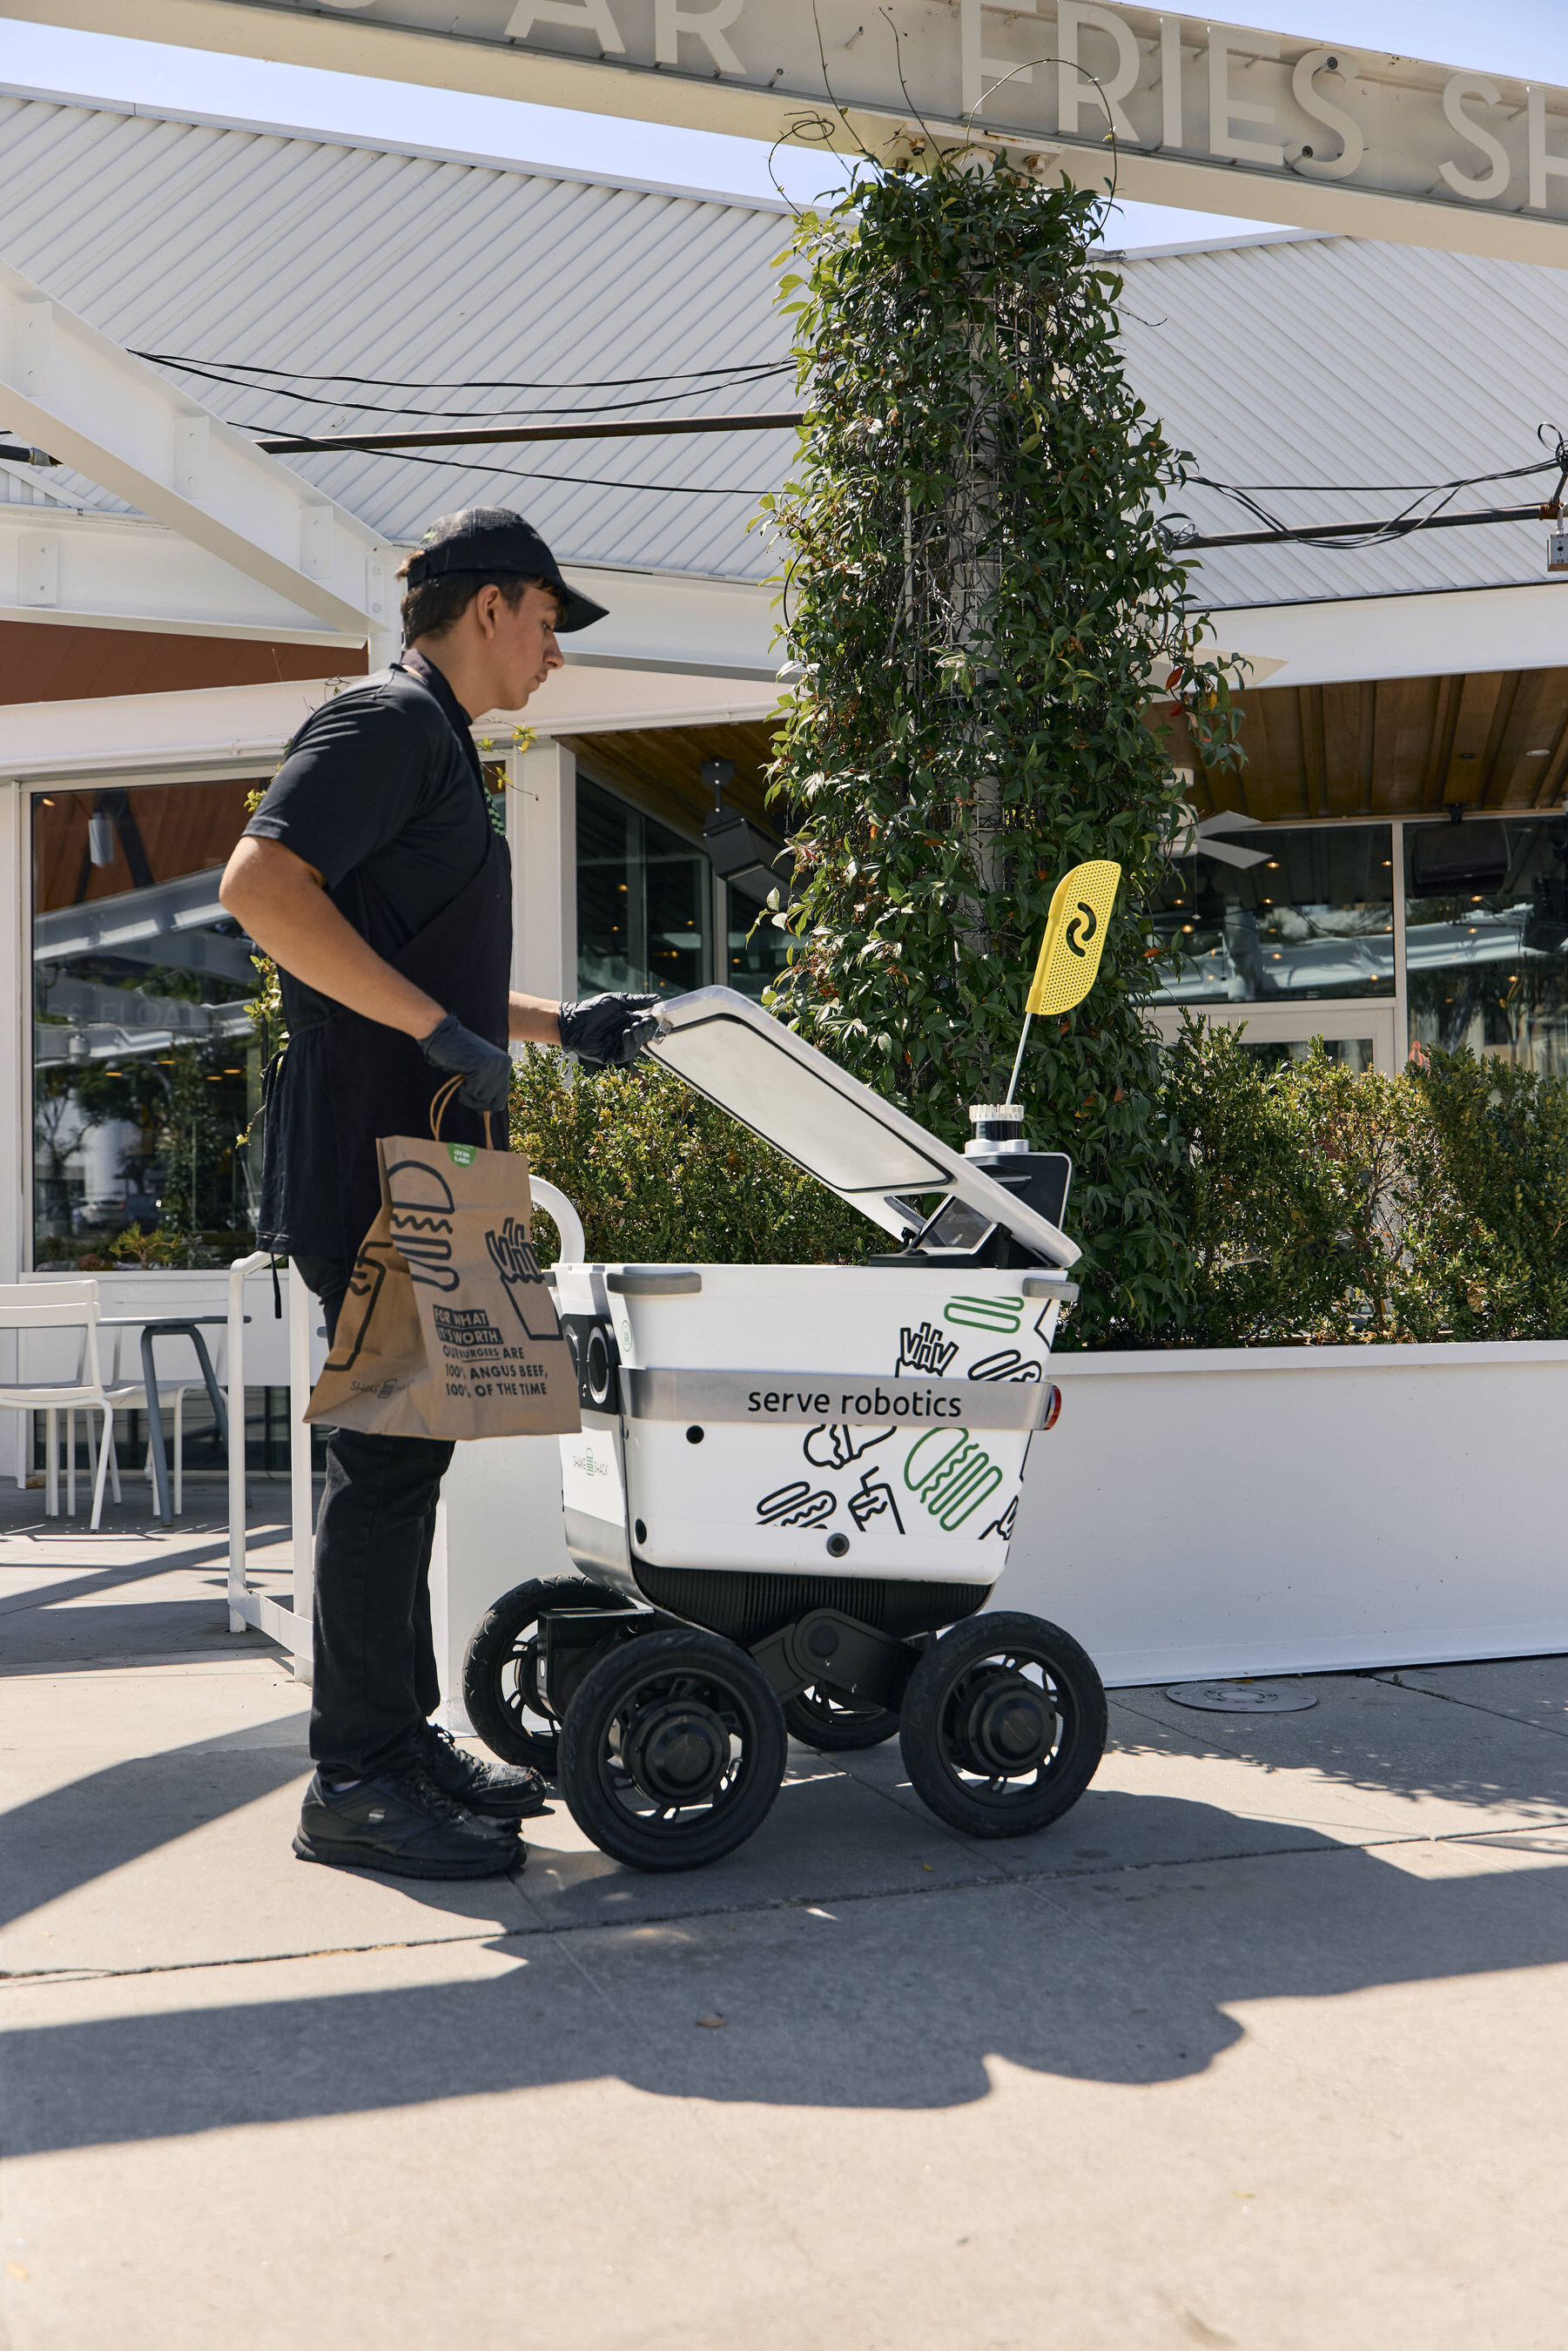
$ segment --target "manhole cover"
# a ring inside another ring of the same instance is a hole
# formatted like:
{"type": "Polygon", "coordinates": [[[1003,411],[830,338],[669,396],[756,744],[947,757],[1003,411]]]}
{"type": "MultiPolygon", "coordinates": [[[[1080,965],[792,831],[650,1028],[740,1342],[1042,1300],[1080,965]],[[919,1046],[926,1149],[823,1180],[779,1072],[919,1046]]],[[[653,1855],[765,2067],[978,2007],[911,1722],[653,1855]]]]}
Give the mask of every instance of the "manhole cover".
{"type": "Polygon", "coordinates": [[[1201,1710],[1248,1712],[1280,1712],[1305,1710],[1318,1704],[1317,1695],[1297,1684],[1218,1680],[1168,1686],[1166,1696],[1181,1706],[1201,1710]]]}

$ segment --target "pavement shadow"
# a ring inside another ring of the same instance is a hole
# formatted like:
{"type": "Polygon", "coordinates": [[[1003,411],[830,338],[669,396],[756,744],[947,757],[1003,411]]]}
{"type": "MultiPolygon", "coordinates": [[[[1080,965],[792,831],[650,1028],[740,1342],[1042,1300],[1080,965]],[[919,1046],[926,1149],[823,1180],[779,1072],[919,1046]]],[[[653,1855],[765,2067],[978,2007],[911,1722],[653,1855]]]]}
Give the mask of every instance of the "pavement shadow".
{"type": "MultiPolygon", "coordinates": [[[[279,1740],[277,1725],[265,1722],[151,1754],[121,1760],[0,1814],[0,1928],[7,1925],[218,1820],[239,1812],[310,1772],[301,1715],[299,1734],[279,1740]]],[[[411,1904],[454,1917],[471,1918],[473,1885],[399,1879],[398,1893],[411,1904]]]]}
{"type": "Polygon", "coordinates": [[[948,2108],[986,2096],[995,2059],[1051,2076],[1136,2086],[1197,2074],[1244,2037],[1238,2004],[1341,1996],[1366,1989],[1568,1961],[1568,1865],[1423,1879],[1361,1850],[1325,1844],[1318,1850],[1048,1885],[1013,1881],[916,1896],[703,1917],[584,1934],[507,1936],[492,1945],[520,1963],[476,1982],[471,1945],[444,1983],[335,1991],[315,1961],[320,1996],[292,1996],[277,1978],[278,1997],[41,2025],[11,2036],[3,2063],[14,2154],[126,2142],[558,2085],[612,2075],[658,2097],[822,2108],[948,2108]]]}
{"type": "MultiPolygon", "coordinates": [[[[219,1634],[242,1645],[248,1636],[230,1634],[224,1593],[226,1582],[227,1536],[196,1541],[178,1551],[157,1550],[136,1561],[91,1566],[89,1535],[82,1537],[74,1572],[0,1601],[0,1678],[72,1671],[84,1666],[138,1662],[183,1654],[205,1656],[219,1634]],[[158,1589],[136,1590],[171,1577],[200,1578],[213,1595],[172,1597],[158,1589]]],[[[249,1537],[248,1567],[251,1582],[263,1590],[292,1576],[287,1533],[267,1530],[249,1537]]],[[[105,1529],[102,1542],[123,1543],[124,1532],[105,1529]]]]}
{"type": "MultiPolygon", "coordinates": [[[[1213,1714],[1180,1707],[1157,1688],[1124,1688],[1111,1693],[1112,1743],[1120,1753],[1166,1757],[1180,1752],[1238,1761],[1270,1773],[1299,1769],[1350,1789],[1416,1800],[1433,1798],[1489,1812],[1499,1805],[1554,1819],[1568,1808],[1568,1728],[1467,1700],[1448,1703],[1447,1693],[1434,1686],[1445,1669],[1413,1669],[1408,1680],[1390,1672],[1312,1677],[1318,1706],[1294,1714],[1213,1714]]],[[[1568,1688],[1568,1658],[1541,1661],[1568,1688]]]]}

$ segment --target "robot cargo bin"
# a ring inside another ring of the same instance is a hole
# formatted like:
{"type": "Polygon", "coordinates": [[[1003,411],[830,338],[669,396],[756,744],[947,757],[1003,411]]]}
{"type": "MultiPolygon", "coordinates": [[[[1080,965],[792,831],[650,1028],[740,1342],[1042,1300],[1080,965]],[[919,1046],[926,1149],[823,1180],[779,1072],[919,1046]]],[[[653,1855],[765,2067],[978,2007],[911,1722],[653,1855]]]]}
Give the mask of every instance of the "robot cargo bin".
{"type": "Polygon", "coordinates": [[[1067,1165],[1012,1143],[998,1183],[982,1153],[951,1154],[742,998],[715,988],[666,1006],[655,1054],[894,1233],[905,1247],[863,1266],[642,1266],[561,1262],[553,1274],[563,1332],[577,1364],[583,1427],[560,1440],[566,1540],[581,1582],[520,1585],[491,1611],[471,1644],[465,1693],[475,1727],[504,1757],[556,1773],[576,1821],[606,1852],[643,1869],[688,1867],[728,1853],[765,1818],[783,1775],[786,1731],[823,1750],[875,1745],[898,1732],[912,1784],[939,1817],[975,1835],[1025,1834],[1061,1816],[1092,1778],[1104,1739],[1104,1698],[1092,1664],[1068,1635],[1030,1616],[980,1612],[1003,1572],[1025,1475],[1045,1476],[1058,1399],[1049,1357],[1076,1249],[1039,1207],[1043,1184],[1060,1214],[1067,1165]],[[893,1185],[939,1196],[926,1218],[893,1185]]]}

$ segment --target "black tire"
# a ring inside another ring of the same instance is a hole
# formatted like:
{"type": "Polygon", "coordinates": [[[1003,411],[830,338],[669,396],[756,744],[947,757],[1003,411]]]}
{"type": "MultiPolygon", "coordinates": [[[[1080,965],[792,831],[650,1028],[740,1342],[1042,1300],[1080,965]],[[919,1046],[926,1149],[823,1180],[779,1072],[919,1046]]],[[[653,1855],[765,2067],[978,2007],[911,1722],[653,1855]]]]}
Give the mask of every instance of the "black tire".
{"type": "Polygon", "coordinates": [[[1103,1750],[1107,1725],[1105,1697],[1096,1668],[1078,1643],[1056,1625],[1019,1612],[976,1616],[949,1630],[921,1659],[905,1691],[900,1733],[902,1757],[916,1792],[938,1819],[973,1837],[1009,1837],[1032,1834],[1059,1818],[1077,1801],[1094,1775],[1103,1750]]]}
{"type": "Polygon", "coordinates": [[[790,1736],[817,1751],[828,1753],[868,1749],[889,1740],[901,1728],[897,1710],[841,1698],[827,1690],[811,1687],[782,1703],[784,1719],[790,1736]]]}
{"type": "Polygon", "coordinates": [[[552,1718],[543,1708],[537,1689],[537,1624],[541,1609],[616,1607],[625,1604],[617,1594],[583,1578],[534,1579],[514,1587],[490,1608],[473,1634],[465,1658],[463,1683],[465,1705],[476,1733],[500,1761],[535,1769],[552,1781],[557,1774],[558,1737],[552,1718]]]}
{"type": "Polygon", "coordinates": [[[591,1667],[568,1704],[560,1734],[559,1785],[573,1819],[600,1849],[631,1866],[657,1873],[701,1866],[727,1855],[754,1833],[767,1816],[781,1783],[788,1746],[779,1698],[755,1662],[734,1644],[710,1633],[675,1629],[650,1633],[618,1646],[591,1667]]]}

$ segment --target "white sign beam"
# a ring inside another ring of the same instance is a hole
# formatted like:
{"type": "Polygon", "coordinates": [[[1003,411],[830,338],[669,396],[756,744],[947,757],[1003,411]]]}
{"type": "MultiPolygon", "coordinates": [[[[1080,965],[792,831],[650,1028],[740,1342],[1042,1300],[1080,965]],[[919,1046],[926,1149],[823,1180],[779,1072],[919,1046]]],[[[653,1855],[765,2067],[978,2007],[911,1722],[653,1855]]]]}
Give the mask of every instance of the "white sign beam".
{"type": "MultiPolygon", "coordinates": [[[[395,556],[360,521],[142,361],[134,358],[20,274],[0,264],[0,432],[47,452],[328,630],[350,632],[362,641],[389,628],[395,589],[395,556]]],[[[46,560],[24,602],[48,601],[46,560]]],[[[40,544],[51,526],[39,523],[40,544]]]]}
{"type": "MultiPolygon", "coordinates": [[[[1114,131],[1116,184],[1126,196],[1399,241],[1568,266],[1568,92],[1505,77],[1137,7],[1061,0],[137,0],[135,31],[141,37],[763,138],[887,149],[901,135],[973,133],[1032,147],[1082,185],[1104,182],[1107,132],[1114,131]]],[[[124,0],[0,0],[0,15],[124,34],[124,0]]]]}
{"type": "Polygon", "coordinates": [[[0,620],[135,630],[154,632],[318,643],[329,650],[365,643],[366,622],[338,630],[172,530],[131,517],[47,507],[0,506],[0,620]]]}

